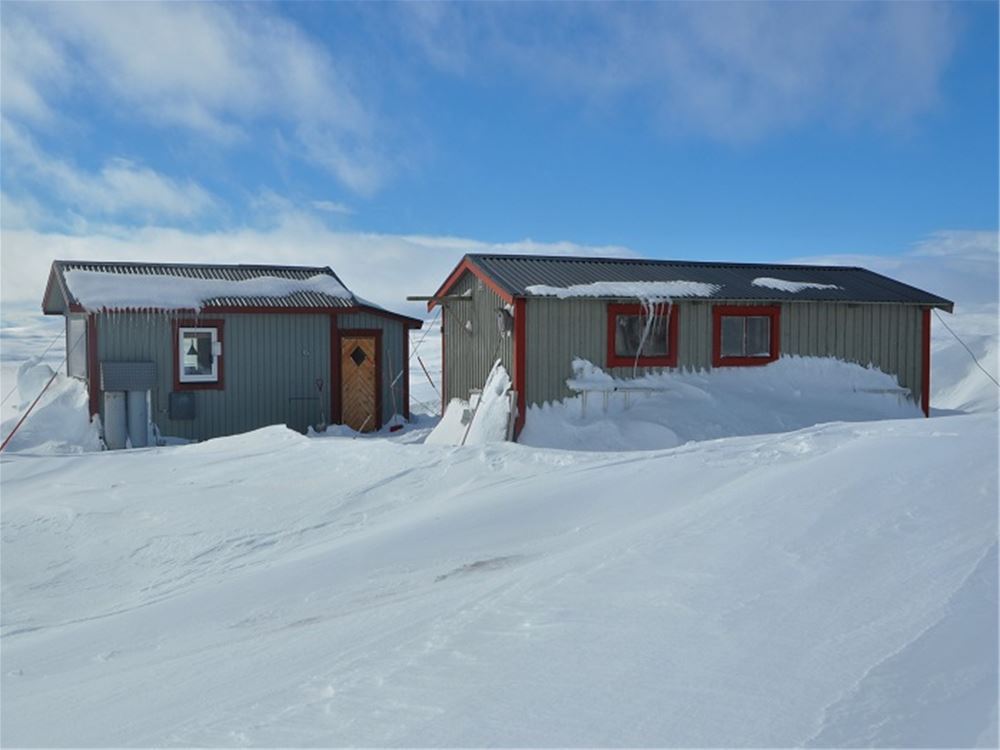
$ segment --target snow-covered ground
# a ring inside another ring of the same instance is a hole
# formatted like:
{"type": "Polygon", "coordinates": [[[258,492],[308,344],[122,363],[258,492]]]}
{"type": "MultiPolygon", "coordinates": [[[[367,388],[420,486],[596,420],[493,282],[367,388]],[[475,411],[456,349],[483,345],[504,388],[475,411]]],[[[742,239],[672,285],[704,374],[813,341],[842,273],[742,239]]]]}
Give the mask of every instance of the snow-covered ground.
{"type": "MultiPolygon", "coordinates": [[[[470,746],[997,746],[997,390],[939,324],[935,324],[932,420],[888,394],[869,393],[885,376],[841,363],[780,361],[784,386],[769,393],[758,373],[677,376],[670,391],[608,408],[593,399],[583,422],[578,401],[529,413],[525,444],[495,443],[461,448],[423,443],[435,420],[425,416],[400,433],[356,440],[335,431],[309,438],[279,426],[199,444],[114,452],[69,453],[74,440],[51,440],[79,395],[73,382],[59,379],[25,427],[24,442],[2,455],[1,745],[47,746],[470,746]],[[601,420],[622,430],[622,440],[603,443],[601,420]],[[836,383],[821,399],[808,392],[817,382],[836,383]],[[652,430],[637,424],[659,409],[652,430]]],[[[996,306],[943,316],[996,375],[996,306]]],[[[5,395],[21,362],[56,335],[6,320],[1,335],[5,395]]],[[[410,377],[414,398],[436,412],[440,401],[414,358],[410,377]]],[[[435,381],[441,368],[436,326],[419,350],[435,381]]],[[[4,406],[4,430],[27,396],[16,392],[4,406]]],[[[32,390],[45,369],[24,369],[24,390],[32,390]]],[[[46,359],[54,368],[63,354],[59,343],[46,359]]]]}
{"type": "Polygon", "coordinates": [[[827,425],[779,435],[731,438],[657,452],[608,454],[550,451],[509,444],[455,449],[382,440],[310,439],[278,427],[196,445],[72,456],[8,455],[3,464],[3,745],[655,745],[722,746],[996,744],[996,415],[978,415],[827,425]]]}

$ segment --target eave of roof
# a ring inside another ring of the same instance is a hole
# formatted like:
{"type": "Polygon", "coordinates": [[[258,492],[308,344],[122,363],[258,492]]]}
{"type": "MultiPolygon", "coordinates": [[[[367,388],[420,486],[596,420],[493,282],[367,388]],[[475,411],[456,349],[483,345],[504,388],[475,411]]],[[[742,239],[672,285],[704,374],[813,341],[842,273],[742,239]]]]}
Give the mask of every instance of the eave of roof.
{"type": "MultiPolygon", "coordinates": [[[[918,305],[953,310],[951,301],[861,267],[794,264],[730,263],[721,262],[490,254],[470,254],[465,256],[433,296],[440,297],[466,272],[471,272],[490,286],[500,296],[508,301],[516,297],[533,297],[526,288],[534,285],[566,288],[598,282],[623,282],[685,280],[716,284],[721,290],[708,299],[723,301],[761,301],[774,302],[817,301],[850,304],[881,303],[918,305]],[[754,277],[775,274],[794,277],[792,281],[817,281],[834,284],[838,289],[812,290],[789,292],[751,285],[754,277]]],[[[595,299],[619,299],[623,297],[599,297],[595,299]]]]}
{"type": "MultiPolygon", "coordinates": [[[[343,314],[354,312],[367,312],[403,322],[409,328],[421,328],[423,320],[390,311],[358,298],[340,279],[330,267],[252,264],[194,264],[178,263],[75,261],[57,260],[52,263],[42,306],[44,314],[62,314],[66,312],[87,312],[70,291],[65,278],[65,271],[73,269],[103,271],[125,275],[171,275],[180,278],[236,281],[267,276],[276,276],[280,278],[303,279],[318,275],[329,275],[350,294],[350,298],[336,297],[309,291],[296,292],[282,297],[219,297],[205,300],[199,313],[243,312],[276,313],[310,313],[333,312],[343,314]],[[65,309],[55,309],[47,305],[54,285],[65,301],[65,309]]],[[[141,312],[163,312],[190,314],[199,311],[175,309],[163,310],[154,307],[142,308],[141,312]]],[[[141,311],[135,308],[110,308],[115,311],[141,311]]]]}

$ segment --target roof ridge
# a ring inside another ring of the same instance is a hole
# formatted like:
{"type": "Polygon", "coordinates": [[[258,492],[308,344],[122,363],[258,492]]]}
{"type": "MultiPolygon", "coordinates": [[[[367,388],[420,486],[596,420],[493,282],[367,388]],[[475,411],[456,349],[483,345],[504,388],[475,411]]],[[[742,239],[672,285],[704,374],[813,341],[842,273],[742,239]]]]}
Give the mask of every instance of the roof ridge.
{"type": "Polygon", "coordinates": [[[639,257],[630,258],[626,257],[582,256],[489,253],[469,253],[465,256],[471,259],[510,260],[531,260],[585,263],[612,263],[637,265],[642,264],[681,266],[752,268],[775,268],[813,270],[869,270],[859,266],[776,263],[768,263],[729,261],[706,261],[663,259],[639,257]]]}
{"type": "Polygon", "coordinates": [[[169,262],[149,261],[114,261],[67,259],[55,259],[52,264],[60,266],[75,265],[90,265],[116,267],[142,267],[146,268],[159,267],[184,268],[251,269],[299,270],[318,270],[333,273],[330,265],[324,266],[283,264],[206,263],[169,262]]]}

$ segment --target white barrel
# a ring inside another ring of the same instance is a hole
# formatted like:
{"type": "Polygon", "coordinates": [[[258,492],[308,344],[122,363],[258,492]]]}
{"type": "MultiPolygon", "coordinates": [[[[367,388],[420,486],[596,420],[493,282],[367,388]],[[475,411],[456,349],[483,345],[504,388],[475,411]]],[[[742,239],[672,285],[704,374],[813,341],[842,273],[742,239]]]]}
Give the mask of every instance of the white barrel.
{"type": "Polygon", "coordinates": [[[147,390],[129,390],[127,394],[127,412],[128,436],[133,448],[148,446],[148,427],[147,390]]]}
{"type": "Polygon", "coordinates": [[[126,395],[125,391],[104,391],[104,440],[108,449],[123,449],[126,445],[126,395]]]}

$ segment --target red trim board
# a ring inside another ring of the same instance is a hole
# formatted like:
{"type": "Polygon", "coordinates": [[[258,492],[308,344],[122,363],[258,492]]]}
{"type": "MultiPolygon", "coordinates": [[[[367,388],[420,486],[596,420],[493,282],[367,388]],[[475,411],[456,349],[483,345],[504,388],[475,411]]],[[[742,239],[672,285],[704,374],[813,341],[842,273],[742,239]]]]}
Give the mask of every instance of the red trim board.
{"type": "Polygon", "coordinates": [[[409,353],[410,349],[409,330],[404,329],[403,334],[404,343],[403,356],[403,369],[402,373],[403,383],[403,417],[408,421],[410,418],[410,378],[409,374],[410,364],[410,358],[409,353]]]}
{"type": "Polygon", "coordinates": [[[446,377],[447,369],[446,349],[445,320],[447,310],[446,306],[442,306],[441,310],[440,327],[441,351],[442,360],[441,381],[441,415],[443,418],[448,402],[447,381],[446,377]]]}
{"type": "Polygon", "coordinates": [[[922,351],[921,374],[921,405],[926,418],[930,416],[930,396],[931,354],[930,350],[931,332],[931,308],[924,308],[922,311],[922,351]]]}
{"type": "Polygon", "coordinates": [[[89,314],[87,320],[87,372],[89,403],[90,413],[92,417],[100,414],[100,379],[98,355],[98,341],[97,318],[96,314],[89,314]]]}
{"type": "Polygon", "coordinates": [[[513,350],[514,387],[517,392],[517,404],[518,414],[515,423],[514,436],[515,442],[525,422],[526,413],[526,301],[523,297],[514,300],[514,333],[513,350]]]}
{"type": "MultiPolygon", "coordinates": [[[[471,273],[505,301],[510,304],[514,304],[514,297],[508,292],[502,288],[484,271],[469,258],[465,257],[459,263],[444,282],[434,294],[434,298],[438,298],[448,293],[450,289],[466,271],[471,273]]],[[[432,298],[427,304],[428,311],[432,310],[437,303],[432,298]]]]}

